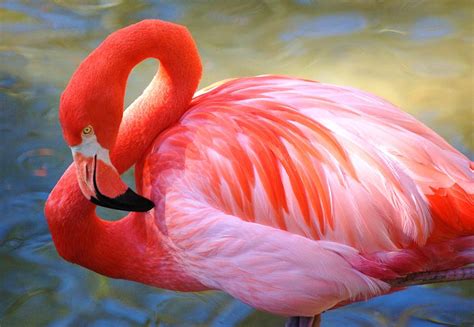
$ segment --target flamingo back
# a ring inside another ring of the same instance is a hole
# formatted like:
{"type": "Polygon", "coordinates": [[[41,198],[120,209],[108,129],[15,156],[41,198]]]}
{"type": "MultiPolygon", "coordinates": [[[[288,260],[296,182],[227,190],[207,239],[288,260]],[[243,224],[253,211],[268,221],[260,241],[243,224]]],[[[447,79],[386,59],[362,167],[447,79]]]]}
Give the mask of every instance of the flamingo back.
{"type": "Polygon", "coordinates": [[[206,90],[195,97],[186,113],[176,125],[161,134],[155,143],[152,150],[158,187],[164,188],[179,179],[182,191],[191,197],[223,212],[243,220],[277,228],[315,240],[326,240],[348,245],[366,253],[425,245],[429,241],[473,234],[474,228],[474,176],[471,162],[434,132],[415,119],[384,100],[356,89],[279,76],[261,76],[227,81],[206,90]]]}

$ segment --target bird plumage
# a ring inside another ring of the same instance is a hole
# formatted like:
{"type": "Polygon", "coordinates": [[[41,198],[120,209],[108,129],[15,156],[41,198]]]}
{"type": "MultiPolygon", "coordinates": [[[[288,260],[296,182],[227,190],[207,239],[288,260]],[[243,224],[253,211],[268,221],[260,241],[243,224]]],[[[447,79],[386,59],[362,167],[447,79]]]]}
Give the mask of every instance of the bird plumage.
{"type": "Polygon", "coordinates": [[[225,81],[200,91],[191,99],[200,76],[201,67],[195,46],[188,32],[175,24],[149,20],[131,26],[112,35],[81,65],[63,96],[61,121],[66,139],[71,146],[81,142],[80,130],[92,123],[100,142],[115,145],[110,150],[111,161],[119,174],[136,163],[136,181],[139,192],[153,201],[155,208],[147,213],[131,213],[120,221],[110,222],[100,219],[79,188],[74,164],[69,168],[53,190],[46,204],[45,212],[58,252],[66,259],[108,276],[133,280],[158,287],[187,291],[214,289],[222,290],[257,308],[284,315],[312,316],[339,304],[360,300],[392,291],[390,281],[416,272],[452,269],[474,262],[474,164],[426,126],[386,101],[360,90],[282,76],[259,76],[225,81]],[[119,130],[121,100],[107,101],[107,97],[123,96],[127,75],[134,66],[147,55],[162,59],[163,67],[142,95],[125,112],[119,130]],[[84,105],[81,94],[87,96],[86,104],[94,102],[88,90],[103,84],[106,89],[109,79],[115,92],[94,92],[95,96],[104,96],[100,110],[84,105]],[[107,124],[108,115],[114,116],[112,127],[107,124]],[[184,66],[175,51],[187,59],[184,66]]]}
{"type": "Polygon", "coordinates": [[[194,98],[189,109],[179,122],[160,136],[152,151],[153,159],[159,167],[154,175],[167,174],[167,166],[175,174],[182,173],[194,195],[216,208],[241,219],[278,228],[313,239],[326,239],[350,245],[362,251],[390,250],[415,244],[423,245],[441,222],[451,219],[448,223],[455,231],[457,222],[465,224],[464,233],[468,234],[473,222],[465,215],[473,210],[474,177],[469,160],[424,125],[387,102],[370,94],[354,89],[278,76],[261,76],[230,81],[194,98]],[[448,203],[467,202],[462,207],[466,214],[462,217],[455,211],[441,221],[432,215],[433,209],[443,205],[429,199],[441,191],[446,190],[457,196],[443,198],[448,203]]]}
{"type": "MultiPolygon", "coordinates": [[[[185,264],[204,285],[224,290],[256,307],[287,315],[309,315],[318,313],[342,301],[366,298],[388,291],[388,285],[382,281],[402,275],[401,271],[390,269],[395,262],[416,265],[410,273],[434,267],[419,262],[426,254],[423,249],[434,249],[429,240],[439,225],[427,196],[442,187],[472,188],[473,173],[468,160],[428,128],[384,100],[359,90],[280,76],[260,76],[229,81],[197,96],[178,123],[160,135],[144,158],[142,192],[156,203],[155,219],[160,226],[164,226],[164,236],[183,256],[185,264]],[[389,253],[394,259],[384,262],[389,253]]],[[[473,253],[460,254],[438,246],[429,257],[441,253],[458,255],[459,266],[473,260],[473,253]]],[[[474,241],[466,228],[459,236],[469,236],[459,243],[468,247],[474,241]]],[[[452,267],[453,261],[443,259],[445,264],[438,264],[437,269],[452,267]]],[[[460,201],[472,201],[472,196],[467,196],[460,201]]],[[[463,221],[472,228],[472,221],[463,221]]]]}

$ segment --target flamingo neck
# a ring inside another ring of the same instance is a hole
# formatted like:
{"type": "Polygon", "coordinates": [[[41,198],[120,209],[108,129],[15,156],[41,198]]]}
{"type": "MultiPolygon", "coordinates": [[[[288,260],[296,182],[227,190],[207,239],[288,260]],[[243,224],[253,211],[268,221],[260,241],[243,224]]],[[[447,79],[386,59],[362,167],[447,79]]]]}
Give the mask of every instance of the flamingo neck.
{"type": "MultiPolygon", "coordinates": [[[[81,64],[68,85],[69,92],[79,99],[99,90],[103,102],[121,109],[128,77],[133,67],[148,57],[157,58],[161,65],[158,73],[142,95],[127,109],[122,121],[114,147],[111,152],[111,160],[121,174],[142,158],[146,150],[161,132],[179,119],[187,108],[197,87],[201,74],[201,65],[196,47],[190,35],[184,27],[166,22],[147,20],[123,29],[111,35],[81,64]]],[[[110,277],[129,279],[164,288],[182,290],[201,290],[203,286],[183,271],[159,235],[152,214],[132,213],[119,221],[111,222],[103,220],[95,214],[95,207],[82,194],[77,183],[74,165],[71,165],[54,188],[45,204],[45,215],[56,247],[60,255],[68,260],[110,277]]],[[[102,119],[121,119],[121,113],[102,119]]]]}
{"type": "Polygon", "coordinates": [[[101,105],[89,106],[91,116],[103,122],[108,120],[113,127],[113,121],[121,119],[124,105],[124,98],[127,80],[133,68],[145,59],[154,58],[159,59],[160,67],[157,74],[143,93],[125,112],[114,147],[111,149],[111,160],[121,174],[140,159],[153,140],[165,129],[178,120],[187,109],[201,78],[202,68],[197,48],[189,32],[182,26],[167,22],[152,20],[146,20],[113,33],[95,50],[87,57],[74,74],[67,88],[73,90],[72,94],[79,99],[92,98],[97,105],[99,97],[101,105]],[[109,113],[104,107],[112,108],[109,113]]]}

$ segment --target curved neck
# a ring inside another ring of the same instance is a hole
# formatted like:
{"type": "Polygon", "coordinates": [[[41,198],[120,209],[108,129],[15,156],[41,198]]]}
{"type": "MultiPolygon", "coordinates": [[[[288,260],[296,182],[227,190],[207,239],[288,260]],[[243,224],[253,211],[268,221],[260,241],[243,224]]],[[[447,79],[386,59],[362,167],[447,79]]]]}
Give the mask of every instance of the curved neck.
{"type": "MultiPolygon", "coordinates": [[[[131,167],[144,155],[146,150],[161,132],[179,119],[188,106],[197,87],[201,74],[201,65],[196,47],[189,33],[184,27],[170,23],[153,20],[147,20],[123,29],[111,35],[81,64],[68,85],[68,89],[78,97],[93,92],[112,101],[122,109],[127,79],[133,67],[145,59],[150,57],[157,58],[161,64],[159,72],[141,96],[126,110],[111,156],[112,161],[120,173],[131,167]]],[[[188,278],[178,265],[173,266],[173,259],[154,228],[154,218],[149,214],[132,213],[119,221],[111,222],[100,219],[95,213],[95,207],[82,194],[78,186],[75,174],[75,166],[71,165],[54,188],[45,204],[45,214],[57,251],[66,259],[108,276],[134,280],[153,285],[177,289],[198,288],[202,287],[188,278]],[[162,282],[152,278],[158,274],[162,262],[168,274],[161,276],[162,282]],[[187,279],[187,286],[183,283],[183,279],[187,279]],[[170,279],[164,284],[166,278],[170,279]]]]}
{"type": "MultiPolygon", "coordinates": [[[[125,92],[127,80],[133,68],[142,61],[149,58],[157,58],[161,64],[157,74],[143,93],[125,112],[114,147],[111,151],[111,160],[120,173],[125,171],[138,161],[150,144],[161,132],[179,119],[187,108],[198,86],[202,71],[202,67],[197,48],[190,34],[185,27],[167,22],[152,20],[145,20],[111,34],[101,45],[88,56],[75,73],[68,88],[78,86],[77,89],[85,93],[83,98],[90,97],[91,92],[97,92],[108,106],[112,106],[120,112],[116,115],[109,115],[120,117],[123,110],[125,92]]],[[[103,108],[94,108],[95,111],[103,108]]]]}

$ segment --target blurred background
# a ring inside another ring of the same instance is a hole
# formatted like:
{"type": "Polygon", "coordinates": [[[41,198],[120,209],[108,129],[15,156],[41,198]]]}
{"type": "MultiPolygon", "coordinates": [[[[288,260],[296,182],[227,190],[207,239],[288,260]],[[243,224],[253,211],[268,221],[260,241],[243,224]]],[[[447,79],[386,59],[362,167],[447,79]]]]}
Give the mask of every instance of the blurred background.
{"type": "MultiPolygon", "coordinates": [[[[0,213],[0,326],[282,326],[284,319],[256,311],[222,293],[185,294],[159,290],[134,283],[106,278],[62,260],[54,248],[43,214],[43,206],[49,192],[71,161],[70,151],[63,142],[57,116],[59,95],[81,60],[111,32],[145,18],[157,18],[185,24],[195,37],[204,65],[203,87],[213,82],[231,77],[265,74],[284,74],[359,88],[384,97],[415,116],[444,137],[472,160],[474,151],[473,122],[474,1],[221,1],[161,1],[81,0],[29,1],[0,1],[0,213]]],[[[328,312],[323,317],[323,326],[471,326],[474,322],[474,287],[472,281],[427,287],[418,287],[328,312]]],[[[127,92],[127,104],[140,94],[155,72],[156,62],[149,60],[139,65],[131,75],[127,92]]],[[[117,214],[100,209],[110,219],[118,219],[117,214]]],[[[130,172],[127,181],[133,183],[130,172]]]]}

